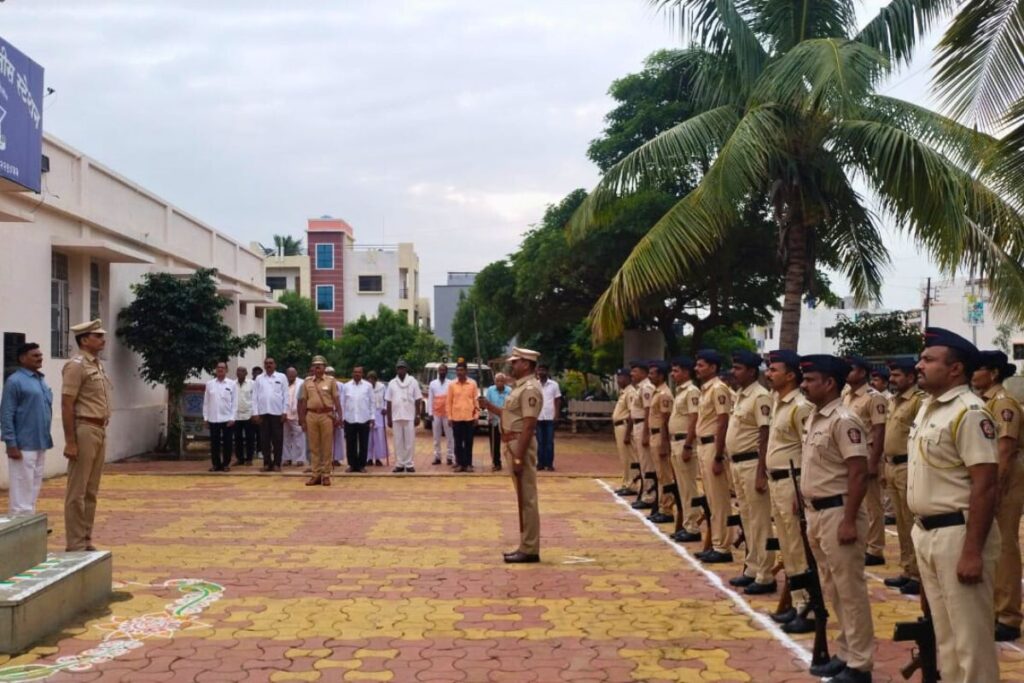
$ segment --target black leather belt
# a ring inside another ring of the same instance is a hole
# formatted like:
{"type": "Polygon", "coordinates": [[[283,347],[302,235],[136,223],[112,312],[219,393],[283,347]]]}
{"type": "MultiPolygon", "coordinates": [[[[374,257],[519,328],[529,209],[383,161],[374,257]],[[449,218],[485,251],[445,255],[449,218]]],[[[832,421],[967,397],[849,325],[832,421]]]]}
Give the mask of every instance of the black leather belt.
{"type": "Polygon", "coordinates": [[[758,452],[746,452],[730,456],[732,462],[736,464],[758,459],[758,452]]]}
{"type": "Polygon", "coordinates": [[[714,443],[715,439],[715,436],[700,436],[699,439],[699,443],[703,445],[714,443]]]}
{"type": "Polygon", "coordinates": [[[836,495],[810,500],[810,505],[814,510],[819,511],[843,506],[843,497],[840,493],[836,495]]]}
{"type": "Polygon", "coordinates": [[[888,456],[888,461],[890,464],[897,465],[906,464],[908,461],[908,455],[904,454],[902,455],[898,455],[888,456]]]}
{"type": "Polygon", "coordinates": [[[614,427],[625,425],[627,422],[627,420],[618,420],[613,423],[614,427]]]}
{"type": "MultiPolygon", "coordinates": [[[[769,471],[769,478],[773,481],[778,481],[786,479],[790,477],[790,470],[786,469],[778,469],[769,471]]],[[[800,470],[798,467],[795,471],[796,475],[800,475],[800,470]]]]}
{"type": "Polygon", "coordinates": [[[645,418],[633,418],[632,420],[634,425],[637,424],[641,424],[645,422],[645,418]]]}
{"type": "Polygon", "coordinates": [[[918,525],[928,531],[940,528],[963,525],[966,524],[966,519],[962,511],[953,512],[934,515],[923,517],[917,517],[916,521],[918,525]]]}
{"type": "Polygon", "coordinates": [[[656,435],[660,434],[661,430],[661,428],[651,428],[650,430],[650,434],[652,435],[656,435]]]}
{"type": "Polygon", "coordinates": [[[674,433],[672,439],[674,441],[682,441],[686,439],[687,435],[686,433],[674,433]]]}

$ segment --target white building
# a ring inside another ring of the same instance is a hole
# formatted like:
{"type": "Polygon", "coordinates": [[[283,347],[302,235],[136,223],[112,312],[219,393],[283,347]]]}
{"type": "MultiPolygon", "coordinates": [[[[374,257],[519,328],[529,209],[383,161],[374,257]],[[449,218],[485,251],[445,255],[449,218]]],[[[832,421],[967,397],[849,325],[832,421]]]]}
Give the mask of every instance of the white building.
{"type": "MultiPolygon", "coordinates": [[[[119,344],[115,334],[117,313],[132,300],[130,288],[147,272],[190,273],[202,266],[219,270],[220,292],[233,301],[223,317],[236,334],[264,333],[264,310],[275,306],[264,283],[263,257],[52,136],[45,137],[43,151],[50,165],[44,176],[43,195],[0,188],[0,280],[0,333],[3,339],[5,369],[17,365],[13,350],[22,342],[39,342],[46,356],[43,371],[56,398],[52,432],[55,447],[47,461],[48,476],[65,471],[59,404],[62,367],[75,352],[69,325],[100,317],[109,333],[104,357],[113,385],[113,414],[108,430],[107,460],[116,460],[153,449],[166,424],[166,390],[147,386],[136,372],[140,359],[119,344]]],[[[8,485],[6,457],[0,459],[0,487],[8,485]]],[[[253,365],[264,355],[261,348],[248,353],[244,364],[253,365]]]]}
{"type": "MultiPolygon", "coordinates": [[[[994,315],[990,307],[988,287],[979,279],[958,278],[949,280],[932,282],[928,312],[929,325],[948,329],[973,341],[980,349],[993,349],[998,347],[997,339],[1006,321],[994,315]]],[[[1020,368],[1024,367],[1024,327],[1008,324],[1007,328],[1010,356],[1020,368]]],[[[927,296],[926,290],[922,288],[922,300],[927,296]]]]}
{"type": "MultiPolygon", "coordinates": [[[[855,320],[857,316],[866,313],[875,314],[887,312],[887,309],[875,307],[859,308],[854,306],[852,296],[842,299],[842,306],[838,308],[830,308],[823,305],[811,306],[804,304],[801,312],[798,353],[802,355],[817,354],[835,354],[839,350],[833,335],[832,330],[840,320],[855,320]]],[[[752,327],[749,332],[761,353],[765,353],[779,349],[779,335],[781,327],[781,311],[775,313],[771,326],[752,327]]]]}

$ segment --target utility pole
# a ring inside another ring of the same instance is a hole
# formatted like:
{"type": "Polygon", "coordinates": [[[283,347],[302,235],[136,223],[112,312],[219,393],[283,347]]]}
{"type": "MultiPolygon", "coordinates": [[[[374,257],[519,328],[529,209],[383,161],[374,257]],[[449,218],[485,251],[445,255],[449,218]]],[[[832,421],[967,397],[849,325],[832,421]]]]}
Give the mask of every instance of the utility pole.
{"type": "Polygon", "coordinates": [[[930,319],[931,293],[931,277],[927,277],[926,292],[923,304],[924,314],[924,324],[925,328],[929,327],[930,319]]]}

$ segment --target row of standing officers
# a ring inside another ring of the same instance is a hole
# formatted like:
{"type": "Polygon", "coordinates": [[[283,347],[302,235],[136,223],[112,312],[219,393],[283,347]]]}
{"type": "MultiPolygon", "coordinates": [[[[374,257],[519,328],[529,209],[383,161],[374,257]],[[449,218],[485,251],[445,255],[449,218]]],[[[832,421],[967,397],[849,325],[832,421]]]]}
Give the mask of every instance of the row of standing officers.
{"type": "MultiPolygon", "coordinates": [[[[885,564],[884,486],[896,518],[901,574],[884,582],[907,595],[926,591],[932,614],[942,680],[974,683],[999,680],[995,642],[1021,636],[1021,560],[1018,529],[1024,504],[1024,474],[1020,446],[1021,407],[1001,386],[1015,368],[1001,351],[980,351],[970,342],[947,330],[928,328],[920,359],[894,359],[881,374],[889,376],[891,391],[885,394],[869,386],[873,367],[861,357],[801,356],[786,350],[770,353],[762,382],[762,357],[746,351],[732,357],[733,390],[719,375],[724,359],[712,349],[671,362],[635,362],[617,373],[620,394],[612,417],[623,473],[620,495],[637,497],[632,507],[649,511],[652,523],[677,522],[672,538],[682,543],[706,541],[697,557],[708,564],[733,562],[734,526],[741,526],[745,550],[742,573],[729,582],[752,596],[777,592],[775,574],[782,565],[789,577],[808,570],[792,472],[804,499],[809,546],[818,565],[826,599],[840,626],[835,656],[810,671],[840,682],[872,680],[874,634],[864,567],[885,564]],[[770,547],[780,548],[779,564],[770,547]],[[701,535],[704,521],[710,538],[701,535]]],[[[805,608],[809,595],[799,589],[792,594],[793,607],[773,616],[788,633],[809,633],[815,627],[805,608]]]]}

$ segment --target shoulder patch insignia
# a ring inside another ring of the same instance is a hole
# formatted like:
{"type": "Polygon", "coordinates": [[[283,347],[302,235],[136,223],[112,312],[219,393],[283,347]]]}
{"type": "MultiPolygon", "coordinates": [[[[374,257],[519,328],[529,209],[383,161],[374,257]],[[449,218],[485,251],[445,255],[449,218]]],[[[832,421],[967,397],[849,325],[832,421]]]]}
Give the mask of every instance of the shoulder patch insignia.
{"type": "Polygon", "coordinates": [[[980,422],[980,426],[984,436],[988,439],[994,439],[996,435],[996,431],[994,425],[990,419],[986,418],[980,422]]]}
{"type": "Polygon", "coordinates": [[[848,437],[851,443],[856,444],[860,444],[862,441],[862,433],[860,429],[856,428],[850,428],[847,432],[848,437]]]}
{"type": "Polygon", "coordinates": [[[530,397],[528,401],[529,406],[534,408],[537,404],[537,399],[534,397],[530,397]]]}
{"type": "Polygon", "coordinates": [[[1001,413],[1002,419],[1006,422],[1013,422],[1014,411],[1010,409],[1004,409],[1001,413]]]}
{"type": "Polygon", "coordinates": [[[718,399],[719,404],[725,404],[726,402],[726,398],[723,394],[723,396],[719,396],[718,399]]]}
{"type": "Polygon", "coordinates": [[[883,414],[886,412],[886,407],[883,403],[879,403],[876,409],[878,413],[883,414]]]}
{"type": "Polygon", "coordinates": [[[769,406],[761,406],[761,411],[762,415],[767,416],[771,415],[770,414],[770,410],[769,406]]]}

